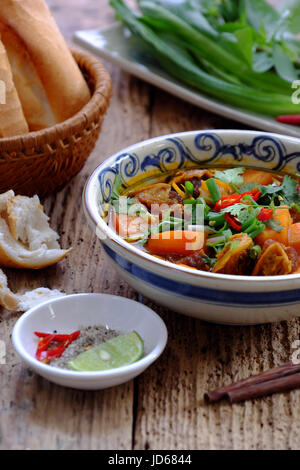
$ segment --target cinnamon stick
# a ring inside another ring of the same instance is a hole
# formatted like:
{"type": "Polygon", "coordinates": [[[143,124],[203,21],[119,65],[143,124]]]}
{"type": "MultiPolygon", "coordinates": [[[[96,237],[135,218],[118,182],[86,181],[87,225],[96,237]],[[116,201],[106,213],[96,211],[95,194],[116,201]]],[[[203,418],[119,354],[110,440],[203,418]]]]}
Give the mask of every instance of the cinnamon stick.
{"type": "Polygon", "coordinates": [[[229,399],[231,403],[261,396],[285,391],[300,387],[300,364],[288,363],[280,366],[249,377],[249,378],[240,381],[220,388],[212,391],[207,392],[204,396],[208,402],[213,403],[225,398],[229,399]]]}
{"type": "Polygon", "coordinates": [[[243,388],[238,388],[227,393],[230,403],[233,403],[246,400],[268,395],[275,393],[285,392],[300,387],[300,373],[272,380],[253,385],[243,388]]]}

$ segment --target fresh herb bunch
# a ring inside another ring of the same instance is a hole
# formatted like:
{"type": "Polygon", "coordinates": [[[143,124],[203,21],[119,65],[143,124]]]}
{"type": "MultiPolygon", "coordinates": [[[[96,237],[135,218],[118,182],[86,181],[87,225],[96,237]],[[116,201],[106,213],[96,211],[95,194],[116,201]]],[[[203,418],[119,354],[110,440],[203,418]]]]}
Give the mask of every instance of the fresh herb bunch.
{"type": "Polygon", "coordinates": [[[291,114],[299,113],[299,105],[293,104],[291,98],[292,91],[291,84],[300,77],[300,42],[296,36],[300,29],[300,9],[298,0],[286,0],[276,10],[263,0],[136,0],[141,14],[134,13],[122,0],[111,0],[110,3],[116,12],[117,16],[146,47],[147,51],[157,60],[162,67],[177,78],[200,90],[239,107],[270,115],[291,114]]]}

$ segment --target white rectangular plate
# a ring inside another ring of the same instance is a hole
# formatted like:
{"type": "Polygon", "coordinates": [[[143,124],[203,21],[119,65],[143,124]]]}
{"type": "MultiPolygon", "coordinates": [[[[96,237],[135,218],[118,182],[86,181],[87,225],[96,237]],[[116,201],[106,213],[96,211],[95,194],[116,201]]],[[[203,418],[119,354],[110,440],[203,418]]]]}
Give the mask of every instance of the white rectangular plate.
{"type": "Polygon", "coordinates": [[[225,104],[198,91],[176,80],[160,68],[151,58],[143,48],[140,42],[119,24],[115,24],[106,29],[98,30],[93,30],[77,31],[74,36],[75,41],[101,57],[119,66],[126,71],[180,98],[204,109],[218,114],[227,118],[232,119],[257,129],[293,136],[300,138],[300,128],[296,126],[292,126],[279,123],[272,117],[246,111],[236,107],[225,104]]]}

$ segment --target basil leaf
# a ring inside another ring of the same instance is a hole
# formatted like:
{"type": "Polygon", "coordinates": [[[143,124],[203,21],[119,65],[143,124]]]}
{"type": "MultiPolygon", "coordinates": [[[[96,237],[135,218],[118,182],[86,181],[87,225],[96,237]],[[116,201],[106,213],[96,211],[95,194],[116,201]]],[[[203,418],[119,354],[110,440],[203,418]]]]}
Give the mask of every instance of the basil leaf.
{"type": "Polygon", "coordinates": [[[252,68],[255,72],[260,73],[266,72],[267,71],[271,69],[274,65],[274,61],[273,56],[268,53],[264,51],[259,51],[261,52],[254,52],[253,55],[253,61],[252,68]]]}
{"type": "Polygon", "coordinates": [[[298,74],[295,68],[293,63],[290,59],[282,46],[282,45],[275,43],[273,47],[273,55],[275,68],[279,76],[285,80],[291,82],[298,79],[298,74]]]}

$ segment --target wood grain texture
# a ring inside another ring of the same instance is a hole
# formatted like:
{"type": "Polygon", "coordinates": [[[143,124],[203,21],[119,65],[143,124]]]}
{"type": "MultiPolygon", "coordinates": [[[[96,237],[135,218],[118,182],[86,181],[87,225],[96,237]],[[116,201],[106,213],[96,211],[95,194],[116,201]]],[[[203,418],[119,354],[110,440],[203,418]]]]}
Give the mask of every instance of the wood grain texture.
{"type": "MultiPolygon", "coordinates": [[[[202,401],[203,393],[207,390],[288,361],[292,352],[291,345],[300,335],[300,320],[253,327],[226,327],[211,325],[170,312],[144,299],[144,302],[160,314],[167,324],[169,340],[165,351],[159,360],[136,380],[112,389],[96,392],[82,392],[56,386],[37,376],[22,364],[12,348],[10,334],[18,315],[0,311],[0,337],[7,345],[6,365],[0,365],[0,449],[267,449],[300,449],[300,392],[296,391],[234,405],[223,403],[208,405],[202,401]]],[[[68,293],[79,292],[106,292],[139,300],[138,294],[122,281],[105,258],[99,242],[88,227],[81,206],[81,195],[86,179],[94,168],[109,155],[137,141],[166,133],[195,129],[238,128],[243,126],[192,106],[122,72],[117,68],[105,63],[113,79],[114,95],[96,147],[84,168],[63,191],[44,201],[46,212],[51,216],[51,225],[58,230],[64,247],[72,245],[74,249],[70,257],[56,266],[36,272],[9,270],[8,275],[11,287],[15,290],[23,290],[41,285],[64,290],[68,293]]],[[[61,29],[70,42],[73,30],[110,25],[113,21],[113,14],[105,0],[47,0],[61,29]]]]}

